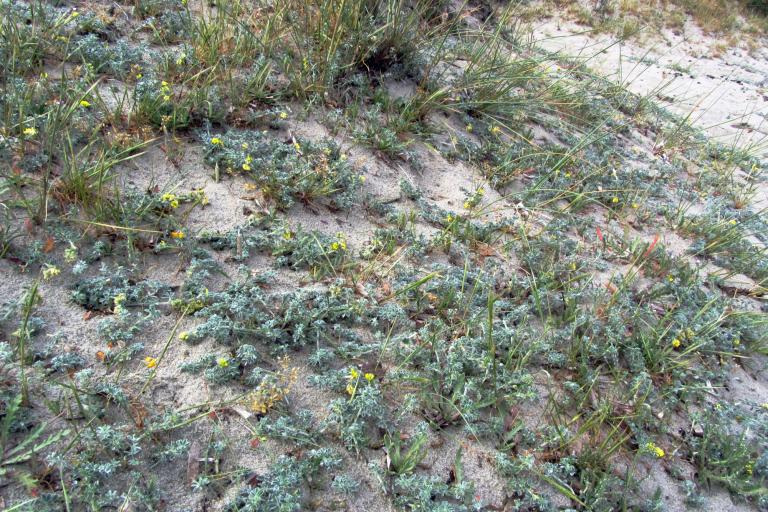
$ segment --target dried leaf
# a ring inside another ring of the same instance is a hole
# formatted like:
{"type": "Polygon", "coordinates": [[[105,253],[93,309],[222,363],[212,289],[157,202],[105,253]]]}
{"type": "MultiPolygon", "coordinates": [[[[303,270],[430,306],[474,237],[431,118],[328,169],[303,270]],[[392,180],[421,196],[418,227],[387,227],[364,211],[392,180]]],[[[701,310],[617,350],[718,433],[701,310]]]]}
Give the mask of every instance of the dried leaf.
{"type": "Polygon", "coordinates": [[[365,289],[365,288],[362,283],[358,282],[355,286],[355,290],[357,294],[363,297],[368,297],[369,295],[365,289]]]}
{"type": "Polygon", "coordinates": [[[199,474],[200,459],[202,452],[200,443],[196,440],[192,441],[192,442],[188,452],[187,467],[186,471],[187,481],[190,484],[196,480],[199,474]]]}
{"type": "Polygon", "coordinates": [[[247,420],[253,416],[253,414],[245,408],[239,405],[234,405],[230,407],[232,411],[233,411],[243,418],[247,420]]]}

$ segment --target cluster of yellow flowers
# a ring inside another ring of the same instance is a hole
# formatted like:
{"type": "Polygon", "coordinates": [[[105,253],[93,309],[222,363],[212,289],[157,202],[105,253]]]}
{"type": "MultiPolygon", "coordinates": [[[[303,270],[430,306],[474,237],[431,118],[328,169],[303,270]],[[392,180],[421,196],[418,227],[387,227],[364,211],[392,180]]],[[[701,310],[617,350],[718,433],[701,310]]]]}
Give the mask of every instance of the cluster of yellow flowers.
{"type": "Polygon", "coordinates": [[[53,265],[47,265],[43,270],[42,275],[45,280],[50,280],[59,275],[61,272],[59,268],[53,265]]]}
{"type": "Polygon", "coordinates": [[[215,146],[222,146],[223,144],[223,142],[221,138],[217,137],[213,137],[210,139],[210,143],[215,146]]]}
{"type": "Polygon", "coordinates": [[[290,366],[290,358],[287,356],[279,360],[280,369],[271,376],[264,378],[255,391],[248,395],[248,402],[251,410],[260,414],[265,414],[272,408],[287,396],[298,379],[298,368],[290,366]]]}
{"type": "Polygon", "coordinates": [[[170,100],[171,89],[169,83],[165,81],[162,81],[161,84],[160,91],[159,91],[162,97],[163,101],[167,101],[166,102],[170,100]]]}
{"type": "Polygon", "coordinates": [[[194,189],[190,192],[190,196],[192,200],[198,203],[203,206],[209,205],[210,201],[205,192],[202,188],[198,189],[194,189]]]}
{"type": "Polygon", "coordinates": [[[78,250],[76,246],[70,241],[70,246],[64,250],[64,258],[65,262],[72,264],[77,260],[78,254],[78,250]]]}
{"type": "Polygon", "coordinates": [[[665,451],[653,442],[648,442],[643,446],[647,452],[652,454],[658,458],[663,458],[665,455],[665,451]]]}
{"type": "Polygon", "coordinates": [[[172,193],[166,193],[161,196],[161,200],[168,203],[173,209],[178,208],[179,204],[179,201],[178,196],[172,193]]]}
{"type": "Polygon", "coordinates": [[[347,245],[345,235],[342,233],[337,233],[336,238],[338,239],[330,244],[330,250],[334,252],[343,251],[347,251],[347,245]]]}
{"type": "Polygon", "coordinates": [[[243,164],[242,165],[242,169],[246,171],[251,171],[252,169],[250,165],[252,161],[252,157],[249,155],[247,155],[243,164]]]}
{"type": "Polygon", "coordinates": [[[463,207],[466,209],[471,209],[478,205],[481,202],[482,198],[485,194],[484,188],[480,187],[475,192],[472,196],[464,202],[463,207]]]}
{"type": "Polygon", "coordinates": [[[145,357],[144,362],[145,366],[149,369],[155,368],[157,365],[158,361],[159,360],[150,356],[146,356],[148,357],[145,357]]]}
{"type": "Polygon", "coordinates": [[[694,330],[690,328],[686,328],[684,331],[680,332],[680,334],[672,340],[671,344],[674,349],[676,349],[682,346],[683,342],[682,340],[691,341],[695,338],[695,334],[694,330]]]}
{"type": "MultiPolygon", "coordinates": [[[[350,398],[354,397],[358,388],[360,381],[361,374],[358,370],[354,368],[350,368],[349,374],[347,378],[348,382],[346,388],[347,393],[350,395],[350,398]]],[[[365,373],[361,375],[367,383],[371,383],[374,380],[375,376],[373,373],[365,373]]]]}
{"type": "Polygon", "coordinates": [[[119,293],[113,298],[114,306],[113,311],[115,315],[120,315],[125,312],[125,308],[123,305],[127,299],[126,293],[119,293]]]}

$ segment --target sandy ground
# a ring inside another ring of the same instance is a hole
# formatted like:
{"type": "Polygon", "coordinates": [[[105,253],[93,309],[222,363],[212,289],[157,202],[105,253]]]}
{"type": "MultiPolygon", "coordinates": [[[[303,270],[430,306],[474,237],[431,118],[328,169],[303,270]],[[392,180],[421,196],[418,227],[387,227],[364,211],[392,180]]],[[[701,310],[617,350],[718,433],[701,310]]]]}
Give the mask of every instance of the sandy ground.
{"type": "Polygon", "coordinates": [[[596,34],[588,27],[557,18],[552,18],[533,23],[533,43],[547,51],[560,52],[576,58],[595,71],[623,85],[631,91],[643,96],[649,96],[702,130],[715,140],[727,145],[735,144],[742,147],[752,147],[763,156],[768,156],[768,46],[764,45],[751,52],[737,48],[729,48],[720,56],[712,49],[716,39],[704,34],[700,28],[689,20],[682,31],[665,30],[660,33],[646,34],[641,43],[636,37],[623,42],[608,34],[596,34]]]}

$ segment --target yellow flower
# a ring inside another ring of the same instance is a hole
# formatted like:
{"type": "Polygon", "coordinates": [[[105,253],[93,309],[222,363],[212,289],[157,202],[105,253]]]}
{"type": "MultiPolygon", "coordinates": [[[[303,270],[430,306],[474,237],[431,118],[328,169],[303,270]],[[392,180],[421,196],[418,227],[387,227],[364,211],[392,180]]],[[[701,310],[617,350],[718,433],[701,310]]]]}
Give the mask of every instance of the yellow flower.
{"type": "Polygon", "coordinates": [[[359,178],[360,182],[363,183],[366,181],[366,176],[362,175],[360,175],[359,178]]]}
{"type": "Polygon", "coordinates": [[[23,134],[27,136],[35,136],[37,133],[37,129],[33,127],[28,127],[23,130],[23,134]]]}
{"type": "Polygon", "coordinates": [[[284,120],[288,118],[288,114],[285,112],[280,112],[279,117],[284,120]]]}
{"type": "Polygon", "coordinates": [[[737,221],[735,219],[731,219],[729,222],[729,224],[734,225],[736,225],[737,221]]]}
{"type": "Polygon", "coordinates": [[[372,373],[365,373],[364,376],[365,379],[370,382],[375,378],[375,375],[372,373]]]}
{"type": "Polygon", "coordinates": [[[619,202],[619,198],[614,196],[612,199],[612,203],[614,203],[614,204],[619,202]]]}
{"type": "Polygon", "coordinates": [[[564,174],[565,178],[569,178],[571,177],[571,173],[569,172],[567,172],[564,174]]]}
{"type": "Polygon", "coordinates": [[[672,347],[675,348],[675,349],[680,347],[681,345],[681,341],[678,339],[676,338],[672,340],[672,347]]]}
{"type": "Polygon", "coordinates": [[[446,222],[450,223],[453,222],[454,218],[451,214],[448,214],[445,219],[446,221],[446,222]]]}
{"type": "Polygon", "coordinates": [[[213,137],[212,139],[211,137],[210,143],[213,145],[221,145],[223,144],[222,140],[218,137],[213,137]]]}
{"type": "Polygon", "coordinates": [[[143,77],[143,74],[139,73],[136,74],[136,79],[139,80],[143,77]]]}
{"type": "Polygon", "coordinates": [[[155,358],[148,356],[144,358],[144,363],[147,368],[153,368],[157,366],[158,360],[155,358]]]}
{"type": "Polygon", "coordinates": [[[251,166],[247,163],[243,163],[242,168],[243,170],[247,171],[251,171],[251,166]]]}
{"type": "Polygon", "coordinates": [[[665,451],[654,443],[652,442],[648,442],[645,446],[646,450],[647,450],[658,458],[663,458],[665,455],[665,451]]]}
{"type": "Polygon", "coordinates": [[[185,233],[182,231],[176,230],[170,232],[170,236],[175,239],[184,239],[185,237],[185,233]]]}
{"type": "Polygon", "coordinates": [[[87,108],[91,106],[90,102],[89,102],[86,100],[81,100],[79,103],[80,106],[84,108],[87,108]]]}
{"type": "Polygon", "coordinates": [[[501,133],[501,128],[497,126],[493,126],[490,131],[493,135],[497,135],[501,133]]]}
{"type": "Polygon", "coordinates": [[[222,357],[221,357],[217,359],[217,365],[221,368],[225,368],[229,366],[229,362],[226,358],[222,357]]]}
{"type": "Polygon", "coordinates": [[[295,141],[294,146],[297,151],[300,151],[301,149],[300,143],[296,142],[295,141]]]}
{"type": "Polygon", "coordinates": [[[339,243],[337,242],[333,242],[331,245],[331,250],[336,251],[339,249],[339,243]]]}
{"type": "Polygon", "coordinates": [[[59,275],[61,272],[59,268],[55,266],[51,265],[46,265],[46,268],[44,269],[42,273],[43,277],[45,280],[49,280],[59,275]]]}
{"type": "Polygon", "coordinates": [[[168,95],[164,95],[163,98],[163,100],[167,102],[168,101],[170,100],[170,96],[168,95]]]}
{"type": "Polygon", "coordinates": [[[631,205],[632,208],[634,209],[638,209],[639,207],[638,203],[634,202],[631,205]]]}
{"type": "Polygon", "coordinates": [[[242,149],[248,149],[249,146],[248,143],[242,143],[241,145],[242,149]]]}
{"type": "Polygon", "coordinates": [[[358,378],[360,374],[359,373],[355,368],[351,368],[350,371],[350,379],[354,379],[353,380],[358,378]]]}
{"type": "Polygon", "coordinates": [[[466,209],[470,209],[471,207],[471,205],[469,201],[465,201],[463,205],[464,208],[466,209]]]}
{"type": "Polygon", "coordinates": [[[467,132],[471,133],[473,130],[473,125],[471,124],[467,124],[465,128],[467,132]]]}
{"type": "Polygon", "coordinates": [[[349,395],[353,395],[355,390],[355,388],[352,384],[348,384],[346,387],[346,391],[349,395]]]}
{"type": "Polygon", "coordinates": [[[178,338],[182,341],[187,341],[189,338],[190,337],[189,332],[185,331],[182,331],[178,336],[178,338]]]}
{"type": "Polygon", "coordinates": [[[290,240],[292,237],[293,236],[291,232],[289,231],[285,231],[283,234],[283,238],[286,240],[290,240]]]}

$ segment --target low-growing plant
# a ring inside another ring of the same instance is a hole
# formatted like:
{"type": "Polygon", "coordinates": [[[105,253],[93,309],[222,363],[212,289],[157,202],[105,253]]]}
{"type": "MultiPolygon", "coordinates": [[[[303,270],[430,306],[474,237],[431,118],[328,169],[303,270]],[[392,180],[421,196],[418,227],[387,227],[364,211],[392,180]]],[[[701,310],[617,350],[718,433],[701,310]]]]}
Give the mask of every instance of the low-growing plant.
{"type": "Polygon", "coordinates": [[[346,209],[351,207],[356,193],[363,181],[361,175],[354,171],[346,156],[336,144],[328,140],[318,143],[298,139],[285,143],[258,131],[233,131],[218,135],[206,136],[206,163],[218,171],[244,175],[253,181],[253,189],[259,191],[266,197],[274,201],[279,208],[286,209],[297,200],[307,204],[322,198],[330,200],[329,207],[346,209]]]}

